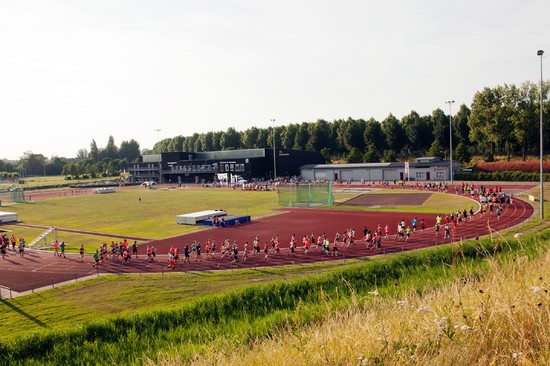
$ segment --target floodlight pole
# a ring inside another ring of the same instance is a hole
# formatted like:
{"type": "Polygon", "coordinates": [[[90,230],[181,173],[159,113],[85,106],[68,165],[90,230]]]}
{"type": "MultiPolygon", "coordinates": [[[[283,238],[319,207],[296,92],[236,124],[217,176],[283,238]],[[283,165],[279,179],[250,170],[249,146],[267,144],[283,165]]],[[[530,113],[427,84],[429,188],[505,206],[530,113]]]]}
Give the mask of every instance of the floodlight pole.
{"type": "Polygon", "coordinates": [[[276,167],[276,160],[275,141],[275,119],[271,119],[270,121],[272,122],[273,126],[272,134],[273,134],[272,144],[273,146],[273,157],[274,175],[274,185],[277,178],[276,167]]]}
{"type": "Polygon", "coordinates": [[[540,107],[539,105],[540,111],[540,209],[541,219],[545,220],[544,219],[544,180],[543,157],[543,150],[544,152],[543,144],[543,74],[542,59],[544,52],[543,50],[538,50],[536,55],[540,57],[540,107]]]}
{"type": "Polygon", "coordinates": [[[157,132],[157,144],[160,140],[160,133],[161,129],[156,129],[153,131],[157,132]]]}
{"type": "Polygon", "coordinates": [[[456,102],[454,100],[450,100],[445,102],[445,103],[449,105],[449,116],[450,132],[449,137],[450,135],[450,184],[452,187],[453,183],[453,153],[452,148],[453,150],[452,143],[452,104],[456,102]]]}

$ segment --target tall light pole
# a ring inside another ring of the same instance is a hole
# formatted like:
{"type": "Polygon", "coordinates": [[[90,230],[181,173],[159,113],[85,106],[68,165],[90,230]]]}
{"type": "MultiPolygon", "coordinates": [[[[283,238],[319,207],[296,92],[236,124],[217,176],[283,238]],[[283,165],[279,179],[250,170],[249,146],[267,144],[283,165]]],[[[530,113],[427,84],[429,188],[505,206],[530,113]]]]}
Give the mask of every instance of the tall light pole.
{"type": "Polygon", "coordinates": [[[450,140],[450,184],[453,185],[453,155],[452,134],[452,104],[456,102],[454,100],[451,100],[444,102],[449,105],[449,114],[450,134],[449,132],[450,140]]]}
{"type": "Polygon", "coordinates": [[[277,178],[276,169],[276,161],[275,142],[275,119],[271,119],[270,121],[272,122],[273,126],[273,132],[272,130],[273,138],[273,143],[272,141],[273,149],[273,157],[274,175],[274,182],[275,182],[277,178]]]}
{"type": "Polygon", "coordinates": [[[540,201],[541,219],[544,219],[544,180],[543,157],[543,78],[542,59],[544,52],[543,50],[538,50],[536,55],[540,57],[540,70],[541,68],[540,75],[541,73],[540,80],[540,140],[540,201]]]}
{"type": "Polygon", "coordinates": [[[157,144],[160,140],[160,133],[161,129],[156,129],[153,131],[157,132],[157,144]]]}

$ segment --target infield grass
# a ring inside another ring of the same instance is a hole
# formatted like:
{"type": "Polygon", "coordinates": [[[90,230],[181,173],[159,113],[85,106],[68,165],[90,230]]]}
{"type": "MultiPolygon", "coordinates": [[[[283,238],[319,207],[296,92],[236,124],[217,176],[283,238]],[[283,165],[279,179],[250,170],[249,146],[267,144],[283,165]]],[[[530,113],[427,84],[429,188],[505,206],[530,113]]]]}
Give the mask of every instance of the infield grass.
{"type": "MultiPolygon", "coordinates": [[[[73,251],[82,243],[110,241],[109,234],[156,239],[160,239],[184,234],[203,229],[199,226],[177,225],[175,215],[214,209],[223,209],[232,214],[250,215],[254,217],[263,216],[273,211],[273,192],[255,192],[236,190],[229,188],[197,188],[166,190],[158,189],[128,188],[109,194],[88,194],[75,196],[59,197],[37,202],[10,206],[10,210],[19,213],[19,220],[26,224],[58,227],[97,233],[97,236],[93,236],[62,232],[58,233],[59,240],[69,242],[68,251],[73,251]]],[[[30,235],[36,232],[20,226],[10,226],[16,231],[28,236],[27,242],[33,239],[30,235]]]]}

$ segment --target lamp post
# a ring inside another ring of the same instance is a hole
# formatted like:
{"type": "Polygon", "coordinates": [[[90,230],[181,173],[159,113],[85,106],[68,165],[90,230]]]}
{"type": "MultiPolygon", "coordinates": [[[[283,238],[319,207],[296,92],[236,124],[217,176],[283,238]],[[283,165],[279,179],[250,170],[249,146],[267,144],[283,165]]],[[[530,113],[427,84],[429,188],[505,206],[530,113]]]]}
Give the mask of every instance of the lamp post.
{"type": "Polygon", "coordinates": [[[452,104],[456,102],[454,100],[451,100],[444,102],[449,105],[449,116],[450,132],[449,134],[450,140],[450,184],[453,185],[453,158],[452,135],[452,104]]]}
{"type": "Polygon", "coordinates": [[[544,219],[544,181],[543,158],[543,78],[542,59],[544,52],[543,50],[538,50],[536,55],[540,57],[540,75],[541,73],[540,80],[540,113],[540,201],[541,219],[544,219]]]}
{"type": "Polygon", "coordinates": [[[272,122],[273,126],[273,132],[272,130],[273,137],[272,141],[273,149],[273,157],[274,175],[274,182],[275,182],[277,178],[276,167],[276,161],[275,142],[275,119],[271,119],[270,121],[272,122]]]}
{"type": "Polygon", "coordinates": [[[153,131],[157,132],[157,144],[160,140],[160,133],[161,129],[156,129],[153,131]]]}

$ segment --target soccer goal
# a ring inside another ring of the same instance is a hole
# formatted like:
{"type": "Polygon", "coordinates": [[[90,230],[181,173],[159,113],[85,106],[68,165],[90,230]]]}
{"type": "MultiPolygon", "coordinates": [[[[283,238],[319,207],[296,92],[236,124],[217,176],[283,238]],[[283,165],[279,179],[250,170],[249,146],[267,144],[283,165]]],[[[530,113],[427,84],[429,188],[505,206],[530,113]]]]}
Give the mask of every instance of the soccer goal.
{"type": "Polygon", "coordinates": [[[334,204],[334,200],[332,190],[332,183],[293,183],[278,187],[278,194],[279,206],[284,207],[312,207],[332,205],[334,204]]]}

